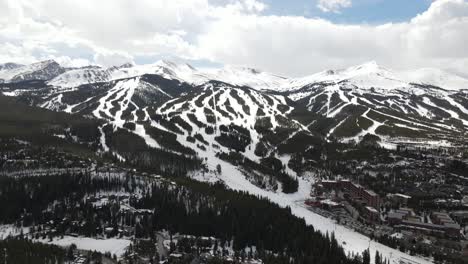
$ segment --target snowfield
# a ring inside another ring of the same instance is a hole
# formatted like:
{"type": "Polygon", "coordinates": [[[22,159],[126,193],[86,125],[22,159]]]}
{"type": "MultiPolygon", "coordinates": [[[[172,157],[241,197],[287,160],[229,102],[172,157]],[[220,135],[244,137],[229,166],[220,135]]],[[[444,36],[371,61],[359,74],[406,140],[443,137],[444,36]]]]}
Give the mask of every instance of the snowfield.
{"type": "Polygon", "coordinates": [[[127,247],[130,245],[131,241],[127,239],[117,239],[113,238],[107,239],[99,239],[84,237],[80,237],[64,236],[64,238],[54,238],[51,242],[47,239],[44,240],[40,239],[35,241],[47,244],[51,244],[63,247],[67,247],[75,243],[78,249],[84,250],[97,251],[103,253],[110,252],[113,256],[114,254],[118,257],[122,257],[125,252],[127,247]]]}
{"type": "Polygon", "coordinates": [[[24,234],[28,234],[30,229],[29,227],[20,228],[14,227],[16,226],[10,224],[8,225],[0,225],[0,240],[5,239],[9,237],[12,237],[17,236],[21,234],[21,232],[24,234]]]}

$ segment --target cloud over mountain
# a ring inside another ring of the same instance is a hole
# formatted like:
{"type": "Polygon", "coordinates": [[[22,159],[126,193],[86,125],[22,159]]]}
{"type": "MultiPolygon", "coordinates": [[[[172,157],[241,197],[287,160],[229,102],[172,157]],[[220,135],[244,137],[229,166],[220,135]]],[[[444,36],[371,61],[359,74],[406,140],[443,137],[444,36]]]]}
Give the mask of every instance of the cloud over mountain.
{"type": "MultiPolygon", "coordinates": [[[[227,64],[249,65],[280,74],[297,76],[327,68],[335,68],[371,60],[396,68],[439,67],[465,76],[468,69],[468,51],[464,46],[468,39],[468,2],[461,0],[435,0],[428,10],[405,22],[381,24],[339,24],[319,18],[307,18],[295,15],[281,16],[266,12],[268,5],[259,0],[190,0],[130,1],[126,0],[80,1],[7,0],[0,3],[0,61],[28,62],[51,58],[77,65],[83,64],[83,60],[108,66],[113,63],[120,64],[124,61],[132,61],[136,58],[172,55],[186,59],[210,61],[227,64]]],[[[347,7],[351,1],[320,1],[333,12],[335,7],[347,7]]]]}

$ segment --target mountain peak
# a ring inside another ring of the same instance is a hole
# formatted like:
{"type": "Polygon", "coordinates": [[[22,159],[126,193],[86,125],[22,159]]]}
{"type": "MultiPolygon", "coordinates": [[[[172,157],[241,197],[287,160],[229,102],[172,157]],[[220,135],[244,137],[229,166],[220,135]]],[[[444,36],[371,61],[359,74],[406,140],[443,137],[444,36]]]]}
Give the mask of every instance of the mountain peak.
{"type": "Polygon", "coordinates": [[[239,72],[244,72],[252,74],[258,74],[262,73],[262,71],[258,69],[253,68],[244,66],[231,65],[227,65],[221,70],[228,71],[239,72]]]}
{"type": "Polygon", "coordinates": [[[43,66],[54,65],[58,65],[60,64],[56,62],[56,61],[52,59],[50,59],[41,61],[31,64],[31,65],[35,65],[39,66],[39,65],[43,66]]]}
{"type": "Polygon", "coordinates": [[[196,68],[191,65],[187,63],[180,63],[173,61],[167,60],[166,58],[155,63],[157,65],[164,67],[171,68],[169,69],[184,68],[189,69],[193,71],[196,71],[196,68]]]}
{"type": "Polygon", "coordinates": [[[0,70],[9,70],[18,68],[23,66],[25,65],[9,62],[8,63],[0,64],[0,70]]]}
{"type": "Polygon", "coordinates": [[[134,66],[134,64],[129,62],[128,62],[126,63],[125,63],[119,66],[116,67],[120,69],[123,68],[130,68],[134,66]]]}
{"type": "Polygon", "coordinates": [[[347,72],[351,73],[355,72],[359,74],[375,73],[380,72],[390,72],[390,70],[386,68],[381,66],[375,61],[370,61],[359,65],[350,67],[345,70],[345,72],[347,72]]]}

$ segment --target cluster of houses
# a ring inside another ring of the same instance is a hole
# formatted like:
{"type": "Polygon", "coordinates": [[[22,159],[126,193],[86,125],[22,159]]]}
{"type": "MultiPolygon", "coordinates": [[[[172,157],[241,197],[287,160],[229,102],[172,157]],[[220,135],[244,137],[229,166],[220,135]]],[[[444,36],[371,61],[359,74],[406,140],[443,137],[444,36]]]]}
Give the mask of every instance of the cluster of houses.
{"type": "Polygon", "coordinates": [[[455,238],[460,238],[460,225],[453,220],[447,213],[437,212],[432,212],[429,218],[417,216],[412,209],[406,208],[401,208],[390,212],[387,217],[387,222],[395,228],[399,230],[405,230],[412,231],[429,235],[442,237],[445,236],[455,238]]]}
{"type": "Polygon", "coordinates": [[[429,216],[419,217],[411,208],[406,208],[408,201],[412,197],[402,194],[389,194],[383,199],[373,191],[366,188],[349,180],[325,180],[316,183],[313,189],[315,199],[305,201],[308,206],[319,207],[333,211],[338,208],[344,208],[355,218],[356,215],[369,224],[376,224],[385,223],[397,230],[403,230],[441,237],[460,238],[460,234],[461,227],[459,223],[468,222],[468,211],[459,211],[453,214],[454,220],[449,214],[440,212],[432,212],[429,216]],[[380,212],[381,205],[389,204],[400,209],[390,211],[386,216],[380,212]]]}

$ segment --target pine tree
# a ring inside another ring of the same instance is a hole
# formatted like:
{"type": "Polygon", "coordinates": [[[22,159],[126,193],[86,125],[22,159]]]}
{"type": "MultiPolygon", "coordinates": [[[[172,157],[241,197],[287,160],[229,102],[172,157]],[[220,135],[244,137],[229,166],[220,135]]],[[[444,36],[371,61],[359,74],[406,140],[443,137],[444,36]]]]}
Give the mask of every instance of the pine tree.
{"type": "Polygon", "coordinates": [[[363,257],[363,262],[361,263],[366,264],[370,264],[370,253],[368,249],[367,249],[362,253],[363,257]]]}

